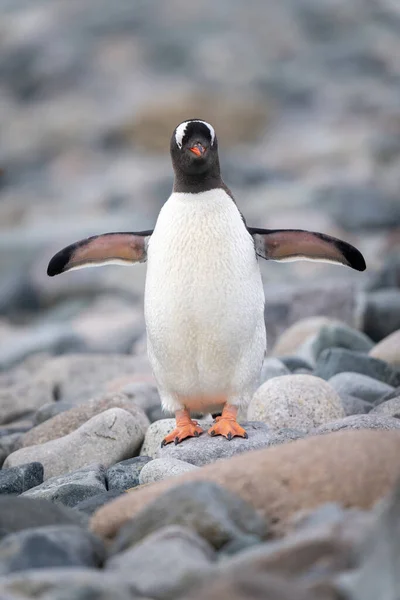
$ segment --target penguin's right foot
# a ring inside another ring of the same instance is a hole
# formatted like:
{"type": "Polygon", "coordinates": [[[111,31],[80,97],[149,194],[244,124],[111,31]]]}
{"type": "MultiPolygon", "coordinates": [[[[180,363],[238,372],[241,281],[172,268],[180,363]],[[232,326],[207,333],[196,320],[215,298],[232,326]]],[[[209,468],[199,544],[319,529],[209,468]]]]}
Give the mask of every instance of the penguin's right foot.
{"type": "Polygon", "coordinates": [[[177,445],[178,444],[185,439],[191,437],[199,437],[205,431],[198,425],[197,421],[191,420],[188,409],[176,411],[176,428],[162,440],[161,447],[173,442],[177,445]]]}

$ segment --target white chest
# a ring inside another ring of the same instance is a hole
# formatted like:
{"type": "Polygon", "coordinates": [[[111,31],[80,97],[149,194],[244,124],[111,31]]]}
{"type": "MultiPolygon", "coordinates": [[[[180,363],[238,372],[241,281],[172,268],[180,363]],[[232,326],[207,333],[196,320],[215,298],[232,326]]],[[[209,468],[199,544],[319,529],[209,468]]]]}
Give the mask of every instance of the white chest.
{"type": "Polygon", "coordinates": [[[192,373],[210,369],[219,361],[234,365],[243,349],[251,343],[257,329],[263,328],[263,316],[264,294],[252,238],[246,228],[237,207],[223,189],[196,194],[173,193],[162,209],[154,231],[149,242],[145,299],[145,311],[149,345],[154,359],[166,368],[172,369],[179,365],[192,373]]]}

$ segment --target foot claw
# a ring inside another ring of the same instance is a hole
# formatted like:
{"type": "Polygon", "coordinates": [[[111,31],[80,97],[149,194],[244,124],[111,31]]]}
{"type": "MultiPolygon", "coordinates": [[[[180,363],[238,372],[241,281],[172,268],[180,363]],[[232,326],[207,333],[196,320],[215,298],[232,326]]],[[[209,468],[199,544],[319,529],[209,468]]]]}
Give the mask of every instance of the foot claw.
{"type": "Polygon", "coordinates": [[[189,437],[199,437],[204,431],[198,424],[191,421],[182,425],[178,426],[169,434],[165,437],[161,443],[161,447],[163,447],[170,443],[177,445],[185,439],[189,437]]]}
{"type": "Polygon", "coordinates": [[[248,435],[246,431],[237,423],[237,421],[231,418],[218,417],[215,424],[208,430],[208,434],[213,437],[218,435],[222,435],[230,441],[235,437],[241,437],[247,439],[248,435]]]}

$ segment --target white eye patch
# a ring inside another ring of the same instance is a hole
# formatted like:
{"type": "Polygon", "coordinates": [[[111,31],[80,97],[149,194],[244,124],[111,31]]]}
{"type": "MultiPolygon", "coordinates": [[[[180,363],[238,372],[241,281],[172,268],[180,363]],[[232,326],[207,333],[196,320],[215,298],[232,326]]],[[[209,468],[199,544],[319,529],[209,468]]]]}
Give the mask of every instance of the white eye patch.
{"type": "Polygon", "coordinates": [[[187,121],[180,124],[176,129],[175,133],[175,137],[176,143],[179,148],[183,148],[182,147],[183,140],[187,126],[191,123],[196,122],[204,124],[208,129],[210,133],[211,141],[211,145],[213,145],[215,137],[215,131],[213,127],[208,123],[204,121],[200,120],[193,120],[191,121],[187,121]]]}

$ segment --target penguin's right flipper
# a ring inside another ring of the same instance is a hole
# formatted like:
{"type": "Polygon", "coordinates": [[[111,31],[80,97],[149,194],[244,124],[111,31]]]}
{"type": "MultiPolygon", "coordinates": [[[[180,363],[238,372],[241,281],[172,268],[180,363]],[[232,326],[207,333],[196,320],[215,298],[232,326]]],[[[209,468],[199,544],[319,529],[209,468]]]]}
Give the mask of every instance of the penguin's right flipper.
{"type": "Polygon", "coordinates": [[[74,270],[86,267],[100,266],[106,264],[113,264],[128,265],[139,262],[145,262],[147,258],[147,248],[149,239],[153,231],[150,230],[141,232],[109,233],[91,237],[77,242],[66,247],[53,256],[48,265],[47,272],[48,276],[54,276],[67,271],[74,270]]]}

